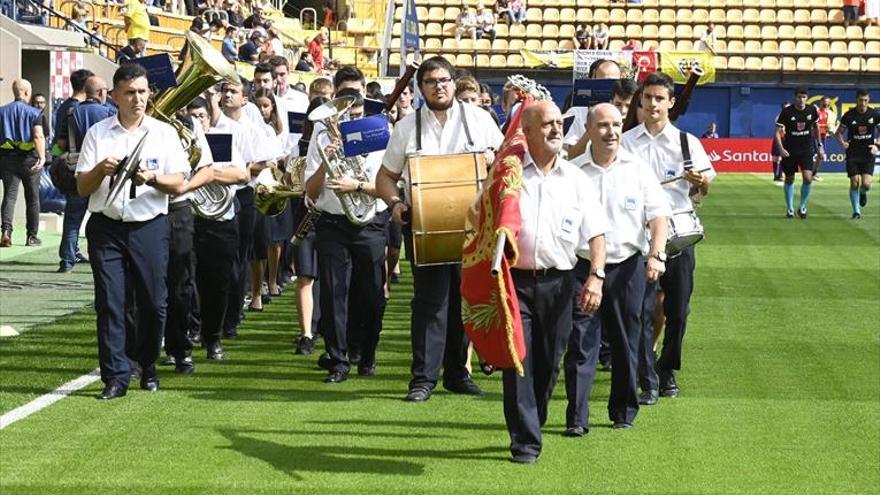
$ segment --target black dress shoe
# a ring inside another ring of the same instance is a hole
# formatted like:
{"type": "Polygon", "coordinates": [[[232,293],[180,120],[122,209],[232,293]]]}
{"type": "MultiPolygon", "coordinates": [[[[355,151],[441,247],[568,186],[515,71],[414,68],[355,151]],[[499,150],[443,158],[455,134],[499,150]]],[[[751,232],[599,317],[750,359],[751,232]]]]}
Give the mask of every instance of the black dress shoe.
{"type": "Polygon", "coordinates": [[[295,349],[295,354],[302,355],[311,355],[314,351],[314,340],[306,336],[301,336],[297,341],[295,349]]]}
{"type": "Polygon", "coordinates": [[[444,382],[443,387],[447,390],[454,393],[467,395],[482,396],[483,392],[477,384],[469,377],[465,378],[465,379],[455,383],[448,383],[444,382]]]}
{"type": "Polygon", "coordinates": [[[344,371],[338,370],[330,372],[323,382],[328,383],[340,383],[346,381],[348,377],[348,373],[344,371]]]}
{"type": "Polygon", "coordinates": [[[563,436],[570,437],[581,437],[585,435],[587,431],[584,427],[578,426],[572,426],[574,427],[569,427],[563,432],[563,436]]]}
{"type": "Polygon", "coordinates": [[[400,279],[399,275],[396,273],[392,273],[390,277],[390,282],[393,284],[395,284],[399,283],[400,279]]]}
{"type": "Polygon", "coordinates": [[[426,387],[415,387],[410,389],[408,393],[405,398],[405,401],[412,402],[423,402],[429,400],[432,394],[432,390],[426,387]]]}
{"type": "Polygon", "coordinates": [[[645,390],[639,395],[638,400],[639,405],[646,405],[648,406],[657,404],[658,398],[658,390],[645,390]]]}
{"type": "Polygon", "coordinates": [[[330,371],[332,366],[332,360],[328,352],[323,352],[319,357],[317,363],[319,367],[330,371]]]}
{"type": "Polygon", "coordinates": [[[376,373],[376,367],[377,369],[376,363],[372,363],[374,364],[368,365],[358,364],[357,370],[358,376],[374,376],[376,373]]]}
{"type": "Polygon", "coordinates": [[[612,426],[612,429],[616,430],[627,429],[631,429],[633,428],[633,424],[628,422],[614,422],[612,426]]]}
{"type": "Polygon", "coordinates": [[[77,251],[75,258],[75,262],[78,263],[89,263],[89,259],[81,253],[77,251]]]}
{"type": "Polygon", "coordinates": [[[185,356],[185,357],[177,359],[175,365],[175,372],[181,374],[192,374],[194,371],[194,363],[191,356],[185,356]]]}
{"type": "Polygon", "coordinates": [[[155,375],[148,378],[141,378],[140,383],[140,389],[151,392],[155,392],[159,390],[159,378],[155,375]]]}
{"type": "Polygon", "coordinates": [[[96,398],[100,400],[110,400],[121,397],[125,396],[127,392],[127,387],[117,383],[112,383],[105,386],[103,390],[96,398]]]}
{"type": "Polygon", "coordinates": [[[660,389],[659,393],[661,397],[674,398],[678,396],[680,391],[674,374],[670,374],[670,375],[660,378],[660,389]]]}
{"type": "Polygon", "coordinates": [[[609,372],[612,371],[612,365],[610,360],[600,360],[599,363],[599,371],[605,372],[609,372]]]}
{"type": "Polygon", "coordinates": [[[212,360],[225,360],[225,351],[220,343],[216,343],[207,346],[207,359],[212,360]]]}
{"type": "Polygon", "coordinates": [[[350,364],[359,364],[361,360],[361,355],[359,351],[349,351],[348,355],[349,359],[350,364]]]}
{"type": "Polygon", "coordinates": [[[223,334],[223,338],[230,339],[237,339],[239,335],[236,328],[231,330],[224,330],[223,334]]]}
{"type": "Polygon", "coordinates": [[[62,263],[56,271],[56,273],[69,273],[73,271],[73,266],[63,264],[62,263]]]}
{"type": "Polygon", "coordinates": [[[511,460],[512,463],[521,464],[533,464],[537,462],[538,456],[531,454],[515,454],[517,455],[512,455],[511,460]]]}
{"type": "Polygon", "coordinates": [[[161,365],[166,366],[172,366],[176,364],[176,361],[175,357],[167,354],[161,362],[161,365]]]}

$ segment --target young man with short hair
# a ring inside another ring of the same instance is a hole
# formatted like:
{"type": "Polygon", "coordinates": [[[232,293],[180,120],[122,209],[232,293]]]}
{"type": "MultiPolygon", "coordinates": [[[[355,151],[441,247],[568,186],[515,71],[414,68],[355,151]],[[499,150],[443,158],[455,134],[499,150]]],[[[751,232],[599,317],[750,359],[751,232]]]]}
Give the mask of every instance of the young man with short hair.
{"type": "Polygon", "coordinates": [[[794,103],[781,111],[776,121],[777,127],[783,129],[785,137],[781,138],[778,132],[773,139],[779,140],[779,144],[782,160],[781,166],[785,175],[783,190],[785,195],[786,207],[786,218],[794,218],[794,178],[796,173],[800,168],[802,176],[801,196],[800,203],[797,213],[802,220],[807,218],[807,204],[811,192],[813,177],[813,149],[817,151],[819,160],[825,160],[824,148],[819,138],[818,122],[819,116],[815,106],[806,104],[808,96],[806,88],[797,88],[794,92],[794,103]]]}
{"type": "Polygon", "coordinates": [[[840,119],[840,124],[835,135],[841,147],[845,149],[847,174],[850,179],[850,199],[853,211],[852,219],[861,219],[861,208],[867,205],[867,194],[871,187],[872,177],[878,152],[880,145],[877,130],[880,125],[880,111],[869,106],[870,96],[867,90],[860,89],[856,91],[856,106],[847,111],[840,119]],[[848,134],[847,139],[843,139],[845,130],[848,134]]]}

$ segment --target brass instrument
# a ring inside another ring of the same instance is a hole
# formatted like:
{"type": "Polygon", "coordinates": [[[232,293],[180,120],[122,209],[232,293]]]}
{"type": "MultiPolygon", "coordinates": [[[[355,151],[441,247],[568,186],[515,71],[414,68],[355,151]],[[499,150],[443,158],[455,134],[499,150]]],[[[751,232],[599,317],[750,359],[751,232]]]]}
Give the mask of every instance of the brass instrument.
{"type": "Polygon", "coordinates": [[[305,157],[290,157],[284,170],[274,167],[263,169],[257,176],[254,187],[255,196],[254,201],[255,205],[260,212],[269,217],[277,216],[285,209],[290,198],[299,197],[304,195],[303,176],[305,164],[305,157]]]}
{"type": "MultiPolygon", "coordinates": [[[[323,123],[325,128],[317,132],[315,139],[320,141],[321,135],[327,135],[333,141],[340,143],[335,152],[328,156],[320,145],[317,148],[328,178],[332,180],[347,176],[361,182],[371,182],[372,178],[367,176],[364,166],[364,161],[362,157],[345,157],[341,147],[342,137],[338,125],[340,116],[346,113],[356,100],[354,96],[347,96],[334,99],[315,109],[308,116],[309,120],[323,123]]],[[[364,192],[335,192],[347,219],[354,225],[362,226],[372,221],[376,213],[376,198],[364,192]]]]}
{"type": "Polygon", "coordinates": [[[144,134],[136,144],[131,153],[121,160],[116,169],[110,183],[110,189],[105,200],[105,206],[112,204],[123,189],[126,183],[128,183],[140,169],[140,164],[141,160],[140,156],[150,130],[146,130],[144,134]]]}

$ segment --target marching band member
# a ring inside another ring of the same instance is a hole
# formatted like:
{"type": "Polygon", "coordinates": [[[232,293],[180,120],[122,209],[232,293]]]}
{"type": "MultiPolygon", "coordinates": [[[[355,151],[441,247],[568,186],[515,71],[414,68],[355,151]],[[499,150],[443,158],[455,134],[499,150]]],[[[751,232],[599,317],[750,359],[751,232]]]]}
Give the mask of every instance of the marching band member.
{"type": "Polygon", "coordinates": [[[105,386],[98,398],[105,400],[125,396],[132,371],[125,353],[125,316],[126,282],[132,285],[138,308],[138,340],[135,357],[142,369],[139,387],[149,391],[158,391],[159,383],[155,365],[160,349],[162,331],[165,323],[167,294],[166,279],[169,248],[168,196],[180,185],[189,168],[187,156],[173,127],[144,114],[150,93],[146,72],[140,65],[122,65],[113,76],[113,98],[119,108],[119,113],[96,124],[88,130],[80,153],[76,171],[78,191],[82,196],[90,196],[89,209],[92,213],[86,231],[95,287],[99,359],[102,379],[105,386]],[[107,205],[111,184],[124,157],[139,160],[141,169],[131,178],[131,187],[123,186],[123,192],[107,205]],[[141,157],[130,155],[144,138],[141,157]]]}
{"type": "MultiPolygon", "coordinates": [[[[394,128],[377,181],[378,192],[390,207],[393,221],[404,224],[404,214],[409,208],[399,196],[397,181],[403,173],[407,163],[407,156],[416,153],[440,155],[497,149],[504,138],[488,113],[476,106],[463,104],[454,100],[455,82],[452,76],[454,69],[446,59],[438,56],[425,60],[419,68],[416,77],[419,88],[426,101],[426,106],[402,118],[394,128]]],[[[417,402],[428,400],[438,380],[441,364],[444,369],[443,384],[446,389],[456,393],[479,395],[483,392],[473,381],[465,366],[468,343],[463,330],[460,289],[461,265],[417,266],[413,264],[414,294],[412,302],[411,333],[413,354],[412,375],[406,400],[417,402]]],[[[407,235],[407,245],[412,246],[412,235],[407,235]]]]}
{"type": "MultiPolygon", "coordinates": [[[[349,176],[331,177],[319,154],[318,147],[324,146],[326,155],[331,161],[338,150],[341,157],[341,142],[331,141],[321,131],[326,129],[325,125],[316,122],[308,151],[305,173],[307,194],[322,213],[316,225],[316,240],[321,283],[320,303],[322,316],[320,323],[329,357],[325,364],[328,371],[325,383],[339,383],[347,380],[352,363],[352,343],[360,348],[360,358],[357,363],[359,376],[375,375],[376,365],[375,356],[384,313],[385,241],[384,229],[388,219],[385,205],[377,200],[375,217],[364,225],[356,225],[348,219],[338,195],[358,192],[376,196],[375,181],[359,181],[349,176]],[[352,318],[356,311],[357,321],[352,318]]],[[[348,66],[337,71],[334,79],[337,97],[354,96],[355,101],[348,111],[348,120],[354,120],[363,117],[364,76],[359,69],[348,66]]],[[[364,173],[373,179],[381,166],[383,152],[376,150],[363,158],[364,173]]]]}
{"type": "Polygon", "coordinates": [[[593,271],[586,260],[580,260],[575,269],[579,284],[593,284],[603,290],[602,302],[597,314],[589,315],[575,309],[573,328],[564,362],[566,391],[568,400],[565,436],[581,436],[589,430],[589,398],[595,373],[601,334],[606,335],[610,345],[612,368],[612,386],[608,405],[609,415],[615,429],[631,427],[638,411],[637,366],[645,278],[651,284],[666,270],[660,255],[665,251],[667,218],[671,213],[668,201],[658,181],[646,163],[620,147],[623,116],[610,102],[591,107],[588,117],[587,134],[591,145],[573,163],[581,168],[598,191],[600,203],[613,228],[605,236],[606,264],[604,270],[593,271]],[[648,237],[645,224],[650,226],[650,249],[646,244],[648,237]],[[642,254],[647,254],[647,268],[642,254]]]}
{"type": "Polygon", "coordinates": [[[510,447],[513,463],[535,463],[542,450],[541,428],[547,420],[547,409],[558,374],[559,365],[571,332],[576,286],[573,268],[579,255],[589,249],[591,274],[578,299],[579,307],[588,313],[598,311],[602,297],[602,280],[605,263],[605,233],[609,230],[607,220],[599,204],[595,188],[589,182],[586,175],[574,165],[560,157],[563,138],[561,113],[556,105],[548,101],[537,101],[523,111],[522,126],[529,152],[523,158],[522,187],[519,203],[523,223],[517,241],[519,258],[511,273],[520,306],[526,354],[522,363],[524,374],[518,377],[516,369],[505,369],[503,373],[504,413],[511,440],[510,447]]]}
{"type": "MultiPolygon", "coordinates": [[[[582,143],[578,152],[572,152],[571,149],[581,141],[586,129],[586,119],[589,107],[583,106],[572,106],[566,114],[574,114],[574,119],[564,139],[564,147],[572,158],[581,154],[585,143],[582,143]]],[[[588,72],[589,79],[621,79],[621,70],[618,63],[609,59],[601,59],[592,63],[588,72]]]]}
{"type": "MultiPolygon", "coordinates": [[[[707,195],[715,172],[698,138],[675,127],[669,120],[669,111],[675,102],[673,82],[669,76],[661,73],[652,73],[644,80],[640,104],[645,118],[644,122],[623,134],[623,147],[636,156],[645,157],[658,180],[681,176],[685,179],[673,182],[663,187],[673,211],[693,208],[690,196],[692,192],[707,195]],[[685,152],[689,153],[692,165],[686,164],[685,152]],[[687,144],[687,150],[683,149],[682,143],[687,144]]],[[[665,261],[665,253],[660,253],[660,261],[666,262],[666,271],[658,282],[665,295],[663,306],[666,317],[666,327],[661,355],[655,365],[652,344],[653,333],[649,318],[642,318],[643,332],[639,360],[640,404],[649,405],[656,403],[658,394],[668,397],[676,397],[679,392],[675,374],[681,367],[682,342],[686,327],[690,296],[693,290],[693,273],[695,265],[694,247],[684,248],[679,256],[665,261]]],[[[649,283],[645,296],[646,313],[656,296],[657,283],[649,283]]]]}

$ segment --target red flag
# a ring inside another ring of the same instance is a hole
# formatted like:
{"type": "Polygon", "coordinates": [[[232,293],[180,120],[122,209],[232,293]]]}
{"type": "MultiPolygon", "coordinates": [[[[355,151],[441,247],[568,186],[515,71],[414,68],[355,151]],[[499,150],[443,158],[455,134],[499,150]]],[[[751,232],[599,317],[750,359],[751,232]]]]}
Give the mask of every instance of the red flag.
{"type": "Polygon", "coordinates": [[[632,55],[633,59],[633,66],[637,71],[637,80],[641,83],[649,74],[657,71],[658,63],[657,52],[653,51],[633,51],[632,55]]]}
{"type": "Polygon", "coordinates": [[[520,126],[521,114],[533,99],[526,95],[508,128],[507,136],[496,156],[483,190],[478,198],[476,218],[469,215],[467,230],[472,233],[466,238],[463,253],[461,293],[462,299],[462,317],[465,329],[482,360],[498,368],[512,368],[523,374],[522,362],[526,354],[519,304],[510,272],[518,257],[516,240],[521,226],[519,199],[522,187],[522,170],[524,157],[527,150],[525,137],[520,126]],[[506,238],[505,253],[497,276],[492,273],[493,257],[498,239],[502,236],[506,238]]]}

